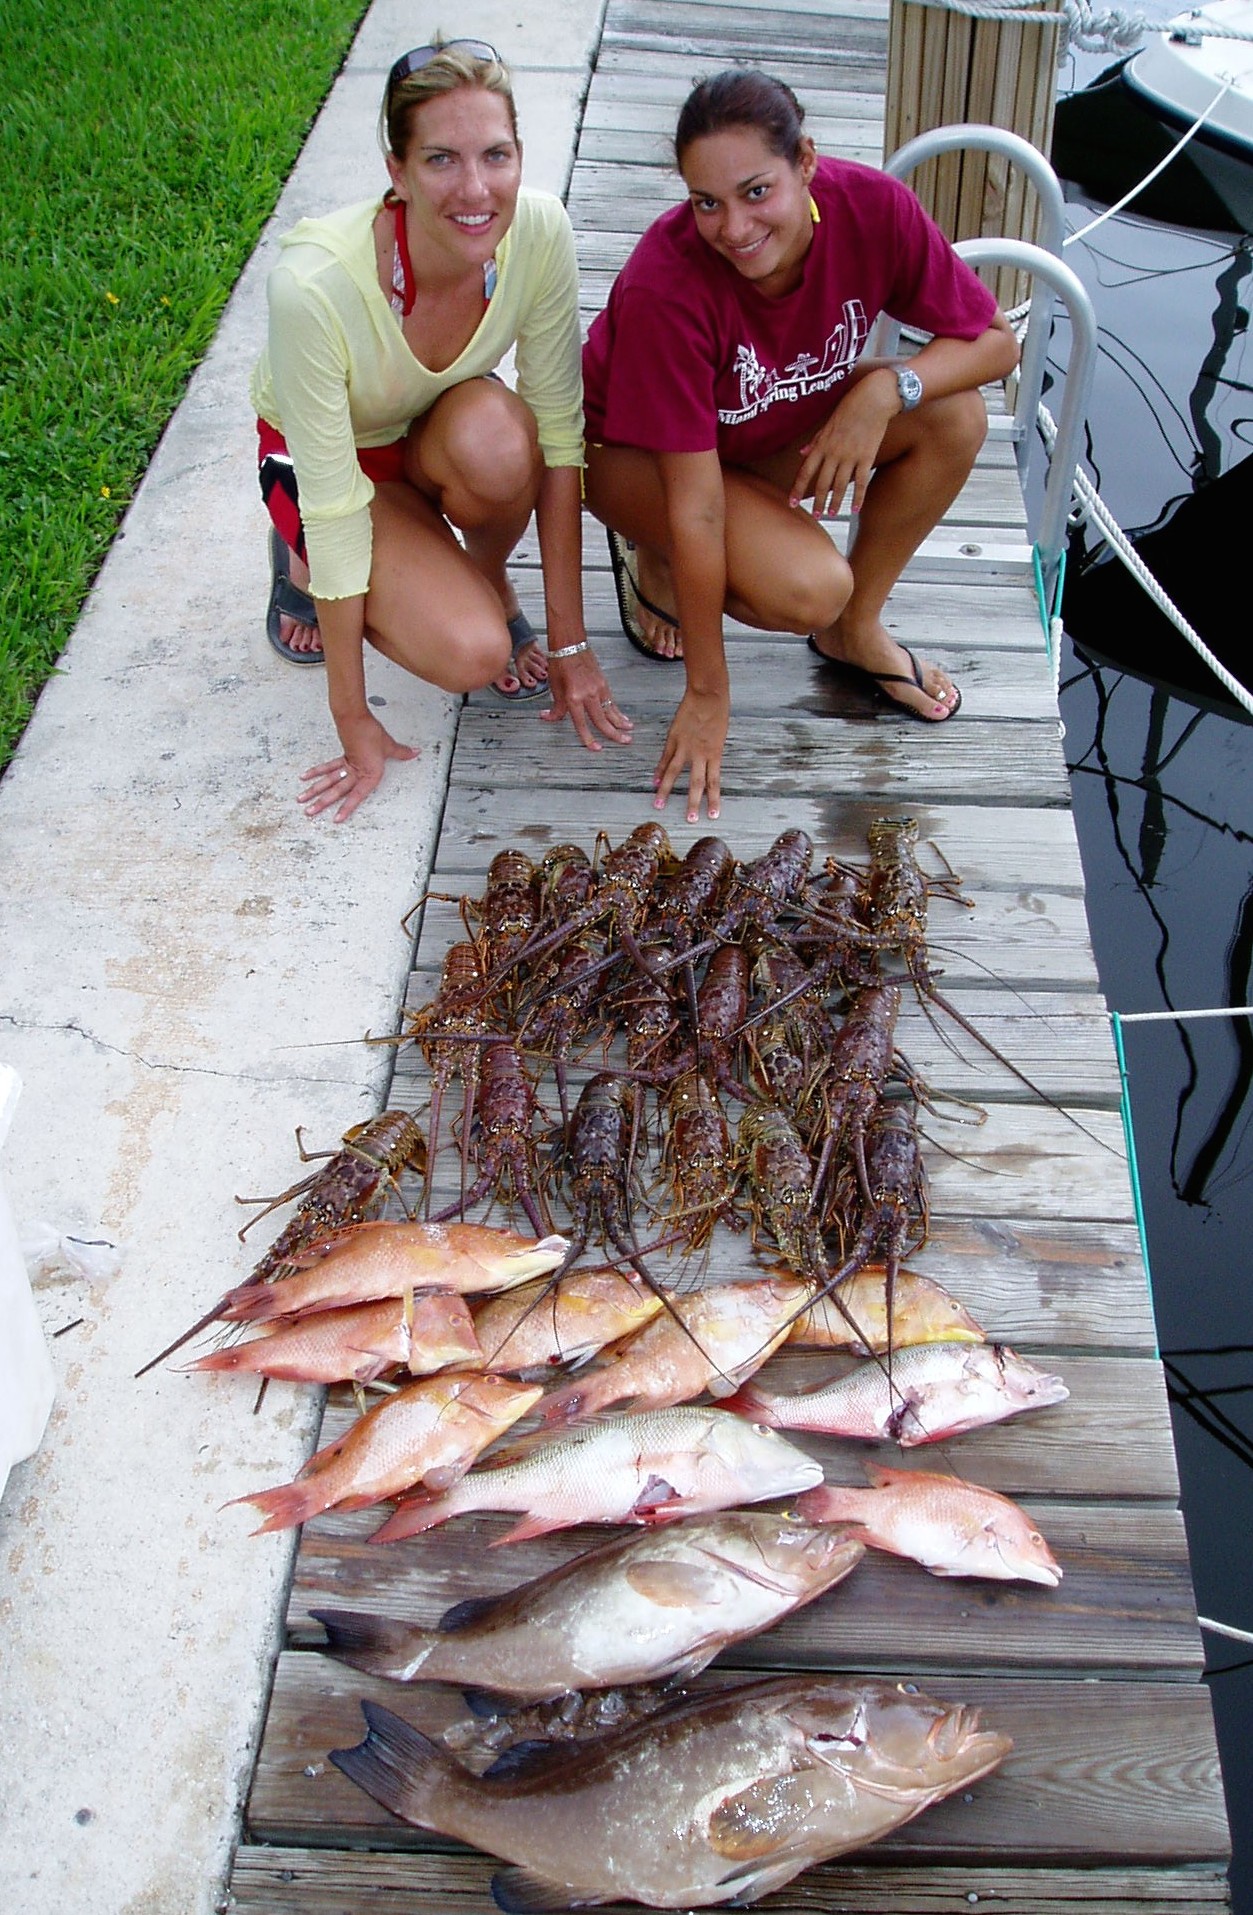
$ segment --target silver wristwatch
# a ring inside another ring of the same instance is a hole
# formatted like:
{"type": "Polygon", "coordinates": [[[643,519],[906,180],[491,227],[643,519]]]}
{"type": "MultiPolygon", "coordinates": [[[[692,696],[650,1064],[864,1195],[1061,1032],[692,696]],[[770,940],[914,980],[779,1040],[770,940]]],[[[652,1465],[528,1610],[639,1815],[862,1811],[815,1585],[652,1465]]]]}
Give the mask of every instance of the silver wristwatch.
{"type": "Polygon", "coordinates": [[[923,398],[923,386],[920,376],[909,366],[898,366],[894,369],[902,410],[907,411],[916,407],[923,398]]]}

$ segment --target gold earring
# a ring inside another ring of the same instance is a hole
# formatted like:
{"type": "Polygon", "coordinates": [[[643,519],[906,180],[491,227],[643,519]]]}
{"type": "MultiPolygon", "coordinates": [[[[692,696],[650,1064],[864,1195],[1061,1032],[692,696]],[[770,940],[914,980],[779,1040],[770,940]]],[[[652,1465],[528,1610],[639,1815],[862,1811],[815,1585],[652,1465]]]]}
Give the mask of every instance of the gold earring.
{"type": "Polygon", "coordinates": [[[821,223],[821,215],[817,204],[811,193],[809,196],[809,208],[812,220],[815,225],[821,223]]]}

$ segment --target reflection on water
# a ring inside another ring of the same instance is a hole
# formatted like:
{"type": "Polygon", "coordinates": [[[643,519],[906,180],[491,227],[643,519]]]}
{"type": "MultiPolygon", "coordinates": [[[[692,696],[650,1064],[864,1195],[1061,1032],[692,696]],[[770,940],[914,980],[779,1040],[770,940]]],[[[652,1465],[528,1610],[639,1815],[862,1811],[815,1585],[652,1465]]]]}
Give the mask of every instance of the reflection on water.
{"type": "MultiPolygon", "coordinates": [[[[1124,1036],[1158,1335],[1169,1387],[1198,1610],[1207,1617],[1253,1631],[1253,1289],[1247,1255],[1253,1236],[1253,1101],[1253,1019],[1126,1024],[1124,1036]]],[[[1068,647],[1063,663],[1062,712],[1093,939],[1106,1001],[1121,1013],[1253,1003],[1253,726],[1188,702],[1068,647]]],[[[1244,1915],[1253,1907],[1253,1648],[1207,1632],[1205,1647],[1235,1845],[1232,1905],[1244,1915]]]]}

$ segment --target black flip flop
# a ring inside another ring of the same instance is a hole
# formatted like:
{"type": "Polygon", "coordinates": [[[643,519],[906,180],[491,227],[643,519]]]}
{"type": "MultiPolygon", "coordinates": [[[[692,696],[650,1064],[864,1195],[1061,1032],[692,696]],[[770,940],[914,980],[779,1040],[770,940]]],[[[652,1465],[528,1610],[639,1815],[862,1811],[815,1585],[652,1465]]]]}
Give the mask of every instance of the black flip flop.
{"type": "Polygon", "coordinates": [[[910,684],[928,696],[917,659],[909,648],[901,645],[911,665],[911,674],[875,673],[865,668],[830,657],[817,646],[814,635],[807,636],[807,646],[823,666],[838,674],[864,684],[877,694],[882,701],[906,716],[924,724],[944,724],[957,715],[962,705],[962,692],[955,686],[955,699],[945,719],[930,719],[893,696],[883,688],[893,683],[910,684]]]}
{"type": "Polygon", "coordinates": [[[637,651],[652,662],[663,664],[682,663],[682,657],[666,655],[657,651],[646,641],[636,613],[637,606],[647,611],[663,623],[677,630],[675,617],[651,602],[640,590],[635,568],[635,546],[611,528],[606,529],[620,620],[624,635],[637,651]]]}
{"type": "Polygon", "coordinates": [[[506,692],[493,682],[489,688],[496,697],[508,703],[529,701],[547,694],[550,688],[546,679],[529,686],[522,681],[516,662],[519,653],[536,641],[537,635],[525,613],[520,611],[506,623],[511,641],[511,659],[507,669],[517,680],[516,689],[506,692]]]}
{"type": "Polygon", "coordinates": [[[281,637],[281,618],[286,616],[301,624],[317,628],[317,614],[312,598],[292,582],[290,574],[291,549],[272,525],[269,537],[271,572],[271,586],[266,618],[266,635],[273,649],[289,663],[300,665],[324,665],[326,656],[320,646],[314,650],[296,650],[281,637]]]}

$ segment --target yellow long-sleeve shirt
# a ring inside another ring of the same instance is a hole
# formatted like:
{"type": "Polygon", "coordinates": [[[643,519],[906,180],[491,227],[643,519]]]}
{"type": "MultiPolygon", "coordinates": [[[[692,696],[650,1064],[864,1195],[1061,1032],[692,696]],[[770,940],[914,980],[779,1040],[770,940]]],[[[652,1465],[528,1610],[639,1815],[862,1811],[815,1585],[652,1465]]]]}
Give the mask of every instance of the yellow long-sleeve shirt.
{"type": "Polygon", "coordinates": [[[497,283],[474,336],[450,368],[434,374],[414,357],[378,281],[372,229],[379,201],[362,202],[321,218],[301,220],[281,242],[284,254],[268,278],[269,336],[249,384],[255,412],[282,433],[293,457],[315,597],[335,600],[366,592],[370,577],[372,483],[359,468],[355,449],[392,443],[451,386],[492,371],[516,342],[517,389],[536,417],[541,450],[550,469],[583,463],[582,381],[574,241],[566,210],[554,195],[522,188],[514,218],[497,251],[497,283]]]}

